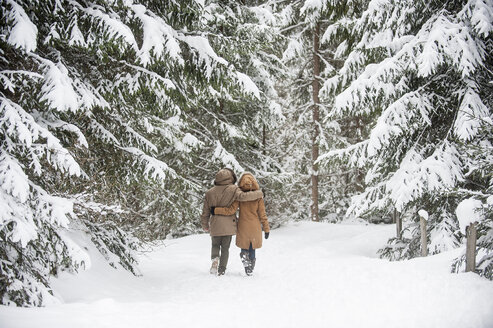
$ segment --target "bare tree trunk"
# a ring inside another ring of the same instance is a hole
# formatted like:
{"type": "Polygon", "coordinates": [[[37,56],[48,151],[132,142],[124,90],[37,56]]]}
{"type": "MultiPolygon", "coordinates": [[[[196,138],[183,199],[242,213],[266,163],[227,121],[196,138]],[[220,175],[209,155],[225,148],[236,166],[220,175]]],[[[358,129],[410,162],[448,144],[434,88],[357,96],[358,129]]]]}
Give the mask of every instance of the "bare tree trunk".
{"type": "Polygon", "coordinates": [[[266,126],[267,125],[263,124],[262,135],[262,147],[263,145],[262,154],[265,155],[266,153],[266,126]]]}
{"type": "Polygon", "coordinates": [[[422,217],[420,217],[420,222],[421,242],[421,254],[424,258],[425,257],[428,255],[427,244],[427,230],[426,225],[427,227],[427,221],[422,217]]]}
{"type": "Polygon", "coordinates": [[[394,208],[393,220],[396,225],[396,236],[399,240],[401,238],[402,228],[402,220],[399,212],[395,209],[394,208]]]}
{"type": "Polygon", "coordinates": [[[320,87],[319,78],[321,66],[320,64],[319,49],[319,43],[320,23],[317,23],[314,28],[313,45],[313,79],[312,83],[313,95],[313,107],[312,111],[313,121],[312,146],[312,176],[311,174],[312,192],[311,217],[312,221],[319,221],[318,196],[318,184],[319,180],[318,175],[318,166],[315,162],[319,156],[319,133],[320,135],[319,126],[320,126],[319,119],[319,108],[320,104],[319,93],[320,87]]]}
{"type": "Polygon", "coordinates": [[[467,239],[466,254],[466,272],[475,272],[476,266],[476,253],[477,231],[476,226],[473,222],[467,227],[466,232],[467,239]]]}

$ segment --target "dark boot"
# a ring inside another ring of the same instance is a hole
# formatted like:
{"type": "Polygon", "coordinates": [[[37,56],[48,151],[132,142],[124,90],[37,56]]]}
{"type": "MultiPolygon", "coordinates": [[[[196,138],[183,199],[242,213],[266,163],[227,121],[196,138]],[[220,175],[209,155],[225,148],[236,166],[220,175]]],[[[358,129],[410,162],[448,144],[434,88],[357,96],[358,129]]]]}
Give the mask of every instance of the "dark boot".
{"type": "Polygon", "coordinates": [[[248,250],[243,250],[242,248],[242,251],[240,253],[240,257],[245,270],[245,272],[247,275],[251,275],[251,261],[249,257],[249,253],[248,250]]]}
{"type": "Polygon", "coordinates": [[[244,267],[247,267],[249,264],[249,255],[248,251],[245,250],[241,250],[240,255],[241,260],[244,267]]]}
{"type": "Polygon", "coordinates": [[[245,271],[248,276],[250,276],[254,273],[253,272],[255,265],[256,260],[255,258],[253,259],[249,259],[249,264],[246,268],[245,266],[245,271]]]}
{"type": "Polygon", "coordinates": [[[253,273],[254,267],[255,269],[256,258],[252,259],[250,259],[251,265],[251,270],[253,273]]]}

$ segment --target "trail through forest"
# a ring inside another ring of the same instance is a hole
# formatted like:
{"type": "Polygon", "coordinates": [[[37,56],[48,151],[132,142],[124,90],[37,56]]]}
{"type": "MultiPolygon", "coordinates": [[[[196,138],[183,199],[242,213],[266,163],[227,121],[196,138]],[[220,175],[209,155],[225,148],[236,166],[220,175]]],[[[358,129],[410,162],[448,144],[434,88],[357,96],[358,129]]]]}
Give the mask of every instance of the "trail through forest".
{"type": "Polygon", "coordinates": [[[493,327],[493,283],[472,273],[450,274],[451,259],[461,253],[461,249],[439,255],[399,262],[389,262],[378,258],[376,252],[394,232],[394,225],[333,224],[302,222],[291,224],[271,232],[271,236],[257,252],[257,266],[252,278],[245,275],[238,256],[239,250],[232,244],[228,269],[225,276],[219,277],[209,275],[210,237],[204,234],[165,241],[162,245],[142,255],[140,266],[143,276],[134,277],[123,270],[115,270],[106,265],[95,249],[89,249],[93,261],[91,267],[78,275],[65,273],[52,281],[60,303],[41,308],[0,307],[0,327],[254,327],[455,327],[470,328],[493,327]]]}

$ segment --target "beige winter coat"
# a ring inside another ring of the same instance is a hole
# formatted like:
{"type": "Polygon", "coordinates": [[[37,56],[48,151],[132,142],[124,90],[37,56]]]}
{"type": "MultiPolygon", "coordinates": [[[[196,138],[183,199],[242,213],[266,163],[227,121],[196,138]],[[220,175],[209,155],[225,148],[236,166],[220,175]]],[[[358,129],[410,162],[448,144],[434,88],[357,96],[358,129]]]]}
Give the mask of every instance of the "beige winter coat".
{"type": "MultiPolygon", "coordinates": [[[[245,202],[235,202],[229,207],[215,208],[215,215],[219,214],[227,216],[234,214],[239,207],[240,212],[239,214],[238,227],[236,239],[236,245],[243,249],[248,249],[251,243],[253,249],[262,248],[262,227],[265,233],[270,231],[269,223],[266,214],[264,200],[262,198],[251,201],[245,202]]],[[[251,173],[245,172],[241,177],[238,185],[243,191],[256,190],[260,189],[257,181],[251,173]]]]}
{"type": "Polygon", "coordinates": [[[235,201],[253,201],[263,197],[263,193],[259,190],[252,192],[242,192],[238,186],[234,185],[234,179],[232,171],[226,169],[222,169],[216,174],[215,183],[214,181],[215,186],[206,192],[203,207],[201,218],[202,227],[209,230],[211,236],[220,236],[235,235],[237,228],[237,219],[234,212],[228,215],[223,216],[215,215],[211,216],[210,207],[217,207],[221,206],[225,207],[229,206],[235,201]]]}

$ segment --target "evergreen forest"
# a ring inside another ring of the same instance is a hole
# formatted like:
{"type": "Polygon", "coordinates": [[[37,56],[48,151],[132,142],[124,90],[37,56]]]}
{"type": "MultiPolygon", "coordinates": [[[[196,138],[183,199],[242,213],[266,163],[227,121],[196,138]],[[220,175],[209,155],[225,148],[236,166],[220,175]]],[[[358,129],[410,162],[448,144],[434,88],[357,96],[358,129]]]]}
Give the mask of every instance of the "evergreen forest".
{"type": "MultiPolygon", "coordinates": [[[[212,187],[216,171],[227,166],[239,175],[248,170],[261,184],[272,229],[289,222],[305,220],[337,223],[347,220],[384,224],[403,222],[400,230],[379,250],[380,257],[394,261],[420,257],[420,213],[427,213],[427,253],[436,254],[463,246],[466,237],[457,210],[468,205],[475,214],[477,229],[477,274],[492,280],[493,272],[493,0],[121,0],[0,0],[0,303],[21,306],[42,306],[52,295],[49,279],[63,271],[80,272],[90,260],[81,242],[71,232],[82,231],[111,265],[140,275],[135,253],[145,245],[202,232],[199,219],[205,191],[212,187]]],[[[450,262],[450,272],[464,272],[465,254],[450,262]]]]}

